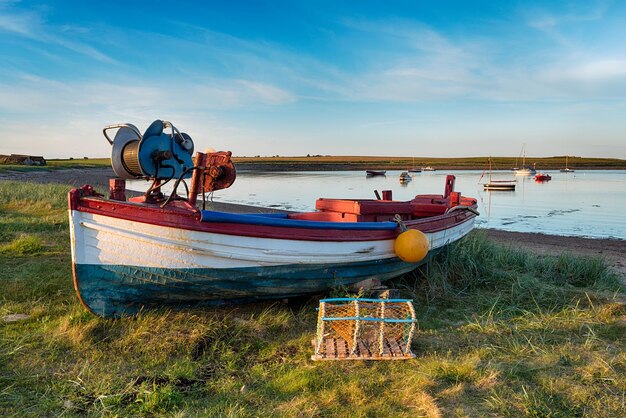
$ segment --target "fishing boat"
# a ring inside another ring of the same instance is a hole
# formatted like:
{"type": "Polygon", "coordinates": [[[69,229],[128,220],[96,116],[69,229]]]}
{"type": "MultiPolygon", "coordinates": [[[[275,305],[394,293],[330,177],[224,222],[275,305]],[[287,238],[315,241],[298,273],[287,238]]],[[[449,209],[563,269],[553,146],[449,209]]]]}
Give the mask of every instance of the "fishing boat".
{"type": "Polygon", "coordinates": [[[425,166],[427,167],[422,167],[421,170],[424,171],[435,171],[435,169],[431,166],[425,166]]]}
{"type": "MultiPolygon", "coordinates": [[[[488,162],[489,172],[489,179],[487,183],[483,183],[484,190],[493,191],[511,191],[515,190],[516,184],[516,180],[494,180],[492,177],[492,160],[490,157],[488,162]]],[[[479,180],[479,182],[483,178],[485,174],[485,170],[484,170],[479,180]]]]}
{"type": "Polygon", "coordinates": [[[534,165],[532,166],[526,165],[525,160],[525,144],[524,144],[521,151],[522,161],[522,167],[520,168],[517,167],[513,169],[516,175],[533,175],[536,173],[536,169],[534,165]]]}
{"type": "Polygon", "coordinates": [[[540,172],[535,175],[535,180],[539,182],[545,182],[551,180],[552,178],[549,174],[541,172],[540,172]]]}
{"type": "Polygon", "coordinates": [[[411,181],[412,179],[412,177],[407,173],[409,172],[402,172],[399,177],[400,184],[401,183],[407,183],[411,181]]]}
{"type": "Polygon", "coordinates": [[[366,170],[366,176],[370,177],[377,176],[384,176],[386,175],[386,171],[382,170],[366,170]]]}
{"type": "Polygon", "coordinates": [[[112,146],[112,166],[118,178],[111,179],[107,198],[88,185],[71,190],[68,197],[73,278],[78,298],[90,312],[103,317],[116,317],[135,314],[143,310],[162,307],[175,308],[293,297],[322,292],[334,287],[352,285],[366,280],[383,282],[413,270],[447,245],[463,237],[472,230],[477,214],[477,201],[454,191],[455,176],[447,176],[443,194],[419,195],[409,201],[394,201],[390,190],[383,191],[383,199],[317,199],[316,211],[266,214],[227,213],[207,210],[205,195],[231,186],[237,176],[230,152],[193,153],[194,144],[190,136],[180,132],[168,121],[154,121],[143,135],[133,124],[119,124],[106,127],[103,133],[112,146]],[[153,182],[145,194],[126,199],[125,180],[138,178],[148,179],[153,182]],[[178,195],[178,187],[190,178],[189,189],[185,196],[178,195]],[[166,196],[161,189],[169,181],[173,181],[172,192],[166,196]]]}
{"type": "Polygon", "coordinates": [[[568,173],[572,173],[576,171],[575,170],[568,167],[568,156],[566,156],[565,168],[560,169],[560,172],[568,173]]]}

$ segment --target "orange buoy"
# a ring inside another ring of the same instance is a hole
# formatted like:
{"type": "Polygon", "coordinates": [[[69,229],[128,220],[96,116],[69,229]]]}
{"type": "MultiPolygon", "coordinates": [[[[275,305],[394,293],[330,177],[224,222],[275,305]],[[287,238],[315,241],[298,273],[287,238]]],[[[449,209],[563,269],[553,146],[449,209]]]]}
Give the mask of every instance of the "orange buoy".
{"type": "Polygon", "coordinates": [[[429,251],[429,242],[427,237],[422,231],[410,229],[403,232],[397,237],[394,243],[394,250],[397,256],[405,262],[415,263],[424,259],[429,251]]]}

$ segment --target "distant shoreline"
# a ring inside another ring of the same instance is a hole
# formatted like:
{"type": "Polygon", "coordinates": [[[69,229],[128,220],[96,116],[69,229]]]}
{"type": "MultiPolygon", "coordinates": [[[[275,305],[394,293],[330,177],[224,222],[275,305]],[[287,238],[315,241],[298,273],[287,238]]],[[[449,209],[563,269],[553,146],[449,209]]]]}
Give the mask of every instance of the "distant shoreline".
{"type": "MultiPolygon", "coordinates": [[[[488,157],[443,158],[419,157],[334,156],[312,155],[314,156],[233,157],[233,161],[239,171],[277,171],[281,172],[300,171],[338,171],[393,170],[404,171],[413,168],[433,167],[436,171],[455,170],[486,170],[488,157]]],[[[79,159],[50,159],[47,166],[14,166],[0,165],[0,174],[12,171],[34,172],[43,170],[82,169],[98,168],[102,169],[110,167],[110,158],[81,158],[79,159]]],[[[568,161],[568,168],[576,170],[626,170],[626,160],[607,158],[586,158],[569,156],[568,161]]],[[[566,161],[564,155],[554,157],[526,158],[526,165],[534,165],[538,171],[560,170],[565,167],[566,161]]],[[[519,167],[523,164],[519,158],[509,157],[492,157],[492,170],[510,170],[514,167],[519,167]]]]}
{"type": "MultiPolygon", "coordinates": [[[[303,157],[233,157],[233,161],[239,169],[255,171],[340,171],[377,170],[405,170],[416,168],[433,167],[436,171],[451,170],[485,170],[490,157],[439,158],[423,157],[378,157],[356,156],[316,156],[303,157]]],[[[626,169],[626,160],[606,158],[586,158],[569,156],[567,163],[568,167],[575,170],[599,170],[626,169]]],[[[535,165],[537,170],[558,170],[566,167],[566,160],[564,156],[560,157],[526,158],[526,165],[535,165]]],[[[514,167],[520,167],[522,163],[521,159],[512,157],[492,157],[492,166],[493,170],[510,170],[514,167]]]]}
{"type": "MultiPolygon", "coordinates": [[[[272,172],[320,171],[360,171],[373,170],[406,171],[410,169],[410,166],[404,166],[396,164],[368,163],[335,163],[331,164],[325,163],[305,163],[273,162],[252,163],[244,162],[235,162],[236,168],[241,171],[272,172]]],[[[481,171],[485,169],[485,166],[463,166],[448,165],[444,166],[433,166],[434,172],[443,171],[453,171],[462,170],[481,171]]],[[[573,170],[594,170],[598,171],[613,170],[626,170],[626,164],[623,166],[594,166],[575,168],[573,170]]],[[[537,167],[536,171],[549,171],[560,170],[560,167],[537,167]]],[[[509,168],[500,168],[493,171],[513,171],[509,168]]]]}

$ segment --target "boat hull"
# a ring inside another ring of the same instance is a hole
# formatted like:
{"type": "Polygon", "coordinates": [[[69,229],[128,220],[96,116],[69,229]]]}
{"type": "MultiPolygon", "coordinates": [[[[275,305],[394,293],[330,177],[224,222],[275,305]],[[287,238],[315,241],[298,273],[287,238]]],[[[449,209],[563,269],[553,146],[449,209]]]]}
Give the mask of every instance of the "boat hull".
{"type": "Polygon", "coordinates": [[[484,190],[495,191],[514,191],[517,184],[513,183],[508,183],[502,182],[500,183],[484,183],[483,186],[484,190]]]}
{"type": "Polygon", "coordinates": [[[536,174],[536,170],[531,168],[524,168],[520,169],[514,170],[516,175],[524,176],[528,176],[536,174]]]}
{"type": "Polygon", "coordinates": [[[75,274],[80,278],[77,282],[82,300],[86,303],[90,311],[99,316],[112,317],[134,314],[145,308],[176,307],[204,304],[211,305],[259,300],[287,298],[322,292],[332,287],[347,286],[368,279],[377,279],[382,282],[415,269],[416,265],[392,259],[367,262],[313,265],[290,265],[225,269],[203,268],[161,268],[137,266],[79,264],[75,265],[75,274]]]}
{"type": "MultiPolygon", "coordinates": [[[[237,225],[197,222],[197,227],[190,222],[179,227],[162,225],[148,216],[124,216],[123,210],[133,211],[132,205],[113,204],[109,213],[96,201],[92,201],[93,212],[88,205],[69,210],[75,288],[81,302],[94,314],[105,317],[132,315],[144,308],[204,304],[284,298],[316,293],[338,286],[354,284],[367,279],[388,280],[413,270],[446,245],[461,238],[473,228],[474,216],[461,211],[456,214],[435,217],[434,221],[417,223],[425,232],[430,244],[429,256],[420,263],[407,263],[400,260],[393,251],[395,231],[356,231],[326,230],[321,237],[307,236],[298,240],[298,234],[281,238],[268,237],[263,225],[237,225]]],[[[281,228],[274,228],[279,237],[281,228]]]]}

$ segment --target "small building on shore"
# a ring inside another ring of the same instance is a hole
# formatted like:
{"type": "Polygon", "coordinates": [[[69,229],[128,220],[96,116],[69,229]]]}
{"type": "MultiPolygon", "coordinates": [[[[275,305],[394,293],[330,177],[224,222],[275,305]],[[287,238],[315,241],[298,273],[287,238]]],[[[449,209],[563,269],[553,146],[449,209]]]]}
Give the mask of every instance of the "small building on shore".
{"type": "Polygon", "coordinates": [[[25,155],[17,154],[12,154],[10,155],[0,155],[0,164],[7,165],[37,165],[41,166],[46,165],[46,159],[42,156],[25,155]]]}

